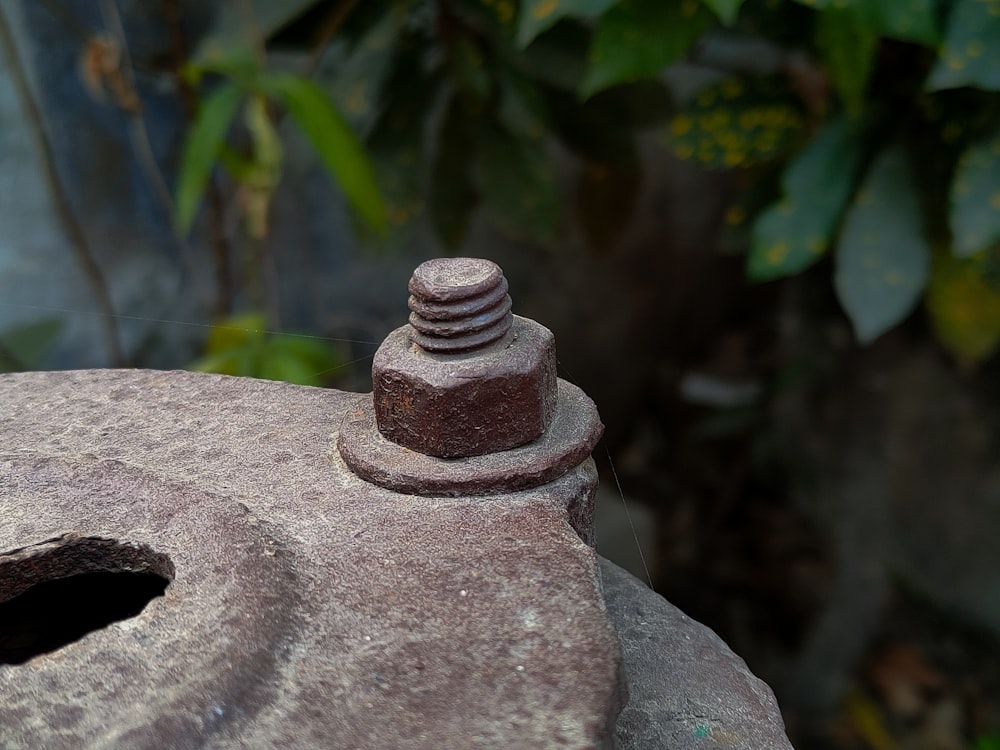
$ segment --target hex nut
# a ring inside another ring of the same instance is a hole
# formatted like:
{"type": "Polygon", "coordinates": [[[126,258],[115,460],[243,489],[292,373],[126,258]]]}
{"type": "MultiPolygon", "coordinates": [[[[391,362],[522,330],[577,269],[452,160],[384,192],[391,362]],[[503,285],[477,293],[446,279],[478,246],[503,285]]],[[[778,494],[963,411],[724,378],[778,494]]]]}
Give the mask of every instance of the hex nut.
{"type": "Polygon", "coordinates": [[[407,324],[391,332],[375,354],[372,370],[375,414],[378,430],[389,440],[422,454],[449,459],[477,456],[511,449],[532,442],[544,434],[552,419],[557,401],[556,357],[553,333],[537,322],[515,315],[508,333],[493,345],[464,354],[443,354],[428,352],[412,341],[413,328],[407,324]]]}

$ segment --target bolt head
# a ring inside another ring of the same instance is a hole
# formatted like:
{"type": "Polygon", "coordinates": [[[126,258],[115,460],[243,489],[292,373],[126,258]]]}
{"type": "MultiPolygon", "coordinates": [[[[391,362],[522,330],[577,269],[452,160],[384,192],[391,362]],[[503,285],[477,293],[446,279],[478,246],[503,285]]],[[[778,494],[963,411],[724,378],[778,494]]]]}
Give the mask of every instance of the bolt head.
{"type": "Polygon", "coordinates": [[[412,342],[412,328],[406,325],[390,333],[375,355],[372,368],[376,422],[379,430],[388,440],[423,454],[448,459],[483,455],[511,449],[534,441],[548,429],[557,401],[555,341],[550,330],[531,320],[515,316],[509,334],[489,348],[464,355],[428,353],[412,342]]]}

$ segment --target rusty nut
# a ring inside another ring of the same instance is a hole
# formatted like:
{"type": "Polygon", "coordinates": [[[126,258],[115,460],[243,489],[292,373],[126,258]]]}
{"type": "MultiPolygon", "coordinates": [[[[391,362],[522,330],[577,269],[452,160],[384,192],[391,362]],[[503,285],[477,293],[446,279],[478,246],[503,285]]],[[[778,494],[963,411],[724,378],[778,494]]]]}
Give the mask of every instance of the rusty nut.
{"type": "Polygon", "coordinates": [[[413,327],[406,325],[391,332],[377,352],[372,367],[375,416],[379,431],[389,440],[423,454],[449,459],[482,455],[502,451],[530,443],[546,433],[558,400],[554,336],[547,328],[529,319],[513,315],[510,328],[500,340],[485,348],[457,354],[428,352],[413,341],[413,327]]]}

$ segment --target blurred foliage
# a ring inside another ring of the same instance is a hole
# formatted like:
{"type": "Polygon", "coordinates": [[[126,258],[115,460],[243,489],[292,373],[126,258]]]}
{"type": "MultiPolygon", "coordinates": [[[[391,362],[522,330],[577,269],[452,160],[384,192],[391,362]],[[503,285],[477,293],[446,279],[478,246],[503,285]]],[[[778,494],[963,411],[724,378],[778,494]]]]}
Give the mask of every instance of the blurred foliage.
{"type": "Polygon", "coordinates": [[[221,162],[244,190],[243,210],[249,235],[258,240],[268,235],[268,210],[274,191],[280,182],[282,146],[270,107],[276,104],[284,109],[307,138],[324,166],[337,181],[354,210],[373,229],[381,231],[385,224],[384,209],[369,160],[362,146],[327,94],[316,84],[300,76],[265,71],[254,55],[237,48],[228,55],[189,64],[184,72],[189,84],[196,86],[209,74],[223,79],[202,99],[195,119],[187,133],[179,170],[176,200],[176,221],[181,232],[189,231],[213,169],[221,162]],[[244,126],[250,142],[249,154],[242,154],[225,143],[242,103],[244,107],[244,126]]]}
{"type": "Polygon", "coordinates": [[[46,357],[53,348],[63,328],[62,321],[55,319],[44,319],[10,328],[0,333],[0,373],[11,372],[21,372],[41,369],[46,357]]]}
{"type": "Polygon", "coordinates": [[[1000,750],[1000,735],[996,734],[991,735],[985,735],[978,738],[973,746],[973,750],[1000,750]]]}
{"type": "Polygon", "coordinates": [[[397,232],[425,214],[447,247],[460,247],[477,210],[506,235],[545,246],[562,236],[575,204],[580,227],[592,248],[609,246],[632,213],[642,175],[636,138],[646,132],[677,157],[717,170],[739,170],[746,188],[725,218],[746,249],[748,277],[759,282],[797,274],[831,254],[835,290],[860,342],[870,342],[905,319],[925,299],[936,336],[963,364],[977,364],[1000,348],[1000,273],[1000,0],[379,0],[333,3],[296,1],[299,23],[285,16],[265,31],[268,39],[316,43],[306,18],[332,6],[347,13],[315,85],[303,78],[279,77],[244,64],[198,62],[193,74],[220,76],[190,134],[179,201],[181,225],[188,225],[213,156],[229,158],[223,144],[240,101],[250,101],[246,121],[255,154],[240,179],[266,193],[274,187],[273,136],[257,113],[273,103],[285,108],[310,140],[360,216],[377,226],[383,197],[389,227],[397,232]],[[702,42],[714,38],[762,42],[778,60],[766,75],[744,59],[746,71],[711,61],[702,42]],[[668,65],[685,59],[718,72],[684,101],[675,101],[662,76],[668,65]],[[569,152],[579,161],[575,190],[557,177],[557,156],[569,152]]]}
{"type": "Polygon", "coordinates": [[[669,146],[679,158],[694,160],[707,167],[718,168],[747,167],[770,161],[788,152],[801,136],[805,128],[805,118],[799,103],[785,85],[768,78],[751,78],[730,77],[702,88],[680,114],[673,117],[670,125],[669,146]]]}
{"type": "Polygon", "coordinates": [[[282,381],[303,385],[324,386],[331,380],[331,373],[344,365],[343,357],[324,340],[316,337],[285,334],[273,334],[267,331],[265,316],[257,312],[233,317],[213,327],[209,335],[204,356],[189,366],[191,370],[282,381]]]}

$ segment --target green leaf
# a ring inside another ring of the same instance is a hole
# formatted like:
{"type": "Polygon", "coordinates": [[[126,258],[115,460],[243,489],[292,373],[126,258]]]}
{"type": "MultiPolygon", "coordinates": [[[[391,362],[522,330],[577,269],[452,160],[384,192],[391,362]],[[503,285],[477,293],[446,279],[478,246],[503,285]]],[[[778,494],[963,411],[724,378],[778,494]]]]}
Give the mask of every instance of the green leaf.
{"type": "Polygon", "coordinates": [[[936,0],[796,0],[802,4],[818,10],[832,9],[853,13],[859,22],[876,34],[903,40],[919,42],[929,46],[935,46],[939,41],[940,35],[936,21],[936,0]]]}
{"type": "Polygon", "coordinates": [[[205,355],[189,365],[189,369],[239,376],[280,380],[306,385],[323,385],[324,375],[344,364],[340,354],[325,341],[313,337],[290,334],[273,334],[266,330],[264,314],[253,312],[232,317],[213,327],[207,340],[205,355]]]}
{"type": "Polygon", "coordinates": [[[303,385],[322,386],[329,373],[343,365],[343,361],[339,354],[324,341],[309,337],[294,335],[276,335],[269,338],[259,359],[259,367],[256,376],[266,379],[277,380],[303,385]]]}
{"type": "Polygon", "coordinates": [[[449,66],[452,78],[456,86],[472,97],[481,100],[485,100],[490,96],[492,89],[491,71],[487,68],[486,60],[477,40],[467,35],[460,35],[455,38],[451,46],[449,58],[449,66]]]}
{"type": "Polygon", "coordinates": [[[973,260],[959,259],[947,253],[935,253],[931,278],[927,290],[927,305],[937,338],[958,360],[960,364],[967,366],[979,364],[1000,349],[1000,292],[984,278],[982,264],[973,260]]]}
{"type": "Polygon", "coordinates": [[[239,376],[256,377],[259,358],[264,348],[268,334],[264,315],[259,313],[244,313],[224,320],[212,327],[206,343],[205,354],[187,367],[191,370],[239,376]]]}
{"type": "Polygon", "coordinates": [[[957,0],[948,21],[944,47],[936,65],[928,78],[927,86],[930,91],[967,86],[993,91],[1000,90],[1000,0],[957,0]]]}
{"type": "Polygon", "coordinates": [[[261,40],[265,40],[273,34],[318,4],[320,0],[283,0],[279,3],[272,0],[243,0],[233,3],[221,3],[216,10],[211,27],[201,39],[192,58],[198,63],[209,62],[228,55],[232,49],[239,47],[250,49],[261,40]]]}
{"type": "Polygon", "coordinates": [[[182,68],[181,75],[192,87],[198,86],[206,74],[213,73],[227,78],[245,92],[253,91],[262,69],[261,61],[251,44],[232,48],[207,59],[197,62],[189,62],[182,68]]]}
{"type": "MultiPolygon", "coordinates": [[[[834,6],[834,0],[796,0],[796,2],[817,10],[822,10],[834,6]]],[[[854,4],[854,0],[842,0],[836,7],[849,7],[854,4]]]]}
{"type": "Polygon", "coordinates": [[[725,26],[730,26],[734,24],[739,13],[740,8],[743,4],[745,0],[702,0],[706,6],[712,10],[725,26]]]}
{"type": "Polygon", "coordinates": [[[819,259],[826,252],[853,186],[860,155],[859,145],[848,123],[842,119],[829,124],[795,159],[785,171],[782,182],[783,198],[779,203],[761,214],[754,226],[751,250],[748,262],[748,276],[755,281],[763,281],[798,273],[819,259]]]}
{"type": "MultiPolygon", "coordinates": [[[[853,0],[850,4],[869,27],[885,36],[903,40],[917,42],[933,47],[940,42],[940,34],[936,20],[936,0],[853,0]]],[[[839,7],[835,1],[834,7],[839,7]]]]}
{"type": "Polygon", "coordinates": [[[317,374],[342,366],[344,362],[340,352],[332,346],[327,340],[314,336],[295,334],[274,334],[269,337],[267,348],[267,353],[271,355],[296,358],[314,370],[317,374]]]}
{"type": "Polygon", "coordinates": [[[245,348],[252,340],[261,340],[267,333],[265,316],[261,313],[252,312],[230,317],[213,326],[210,331],[206,344],[206,355],[216,355],[236,349],[245,348]]]}
{"type": "Polygon", "coordinates": [[[448,0],[448,12],[458,18],[462,26],[475,32],[478,36],[495,40],[501,37],[512,41],[518,8],[518,0],[452,0],[448,0]]]}
{"type": "Polygon", "coordinates": [[[187,234],[193,222],[213,168],[218,161],[219,153],[243,95],[242,91],[234,84],[225,83],[202,101],[195,119],[186,135],[180,163],[176,196],[176,224],[180,234],[187,234]]]}
{"type": "Polygon", "coordinates": [[[1000,241],[1000,128],[991,137],[970,146],[960,157],[951,187],[951,213],[950,220],[954,243],[953,251],[957,257],[968,257],[991,246],[1000,241]]]}
{"type": "Polygon", "coordinates": [[[283,150],[281,142],[267,109],[267,104],[264,96],[254,95],[248,99],[245,109],[244,121],[252,143],[252,158],[250,169],[245,173],[243,185],[246,189],[241,208],[249,236],[260,241],[268,236],[271,199],[280,179],[283,150]]]}
{"type": "Polygon", "coordinates": [[[384,13],[366,32],[343,60],[339,61],[333,69],[334,76],[330,90],[342,113],[355,132],[364,134],[369,132],[384,105],[382,98],[382,87],[390,72],[400,34],[405,24],[405,11],[397,4],[384,13]]]}
{"type": "Polygon", "coordinates": [[[322,384],[322,380],[310,365],[297,358],[284,356],[279,353],[267,352],[260,362],[259,367],[254,376],[262,379],[286,382],[301,385],[318,386],[322,384]]]}
{"type": "Polygon", "coordinates": [[[187,369],[197,372],[212,373],[231,375],[246,375],[237,354],[238,349],[216,354],[206,354],[188,365],[187,369]]]}
{"type": "Polygon", "coordinates": [[[536,140],[543,137],[547,130],[545,98],[537,85],[532,81],[509,68],[502,68],[496,72],[499,88],[499,100],[497,108],[497,116],[504,127],[514,135],[532,140],[536,140]]]}
{"type": "Polygon", "coordinates": [[[235,181],[241,183],[251,183],[255,176],[256,170],[256,166],[253,160],[245,156],[233,148],[223,144],[219,151],[219,160],[222,165],[235,181]]]}
{"type": "Polygon", "coordinates": [[[256,173],[255,178],[265,181],[262,187],[272,189],[278,184],[283,158],[283,149],[280,138],[268,113],[266,100],[260,96],[253,96],[248,99],[244,114],[244,121],[252,143],[253,163],[256,173]]]}
{"type": "Polygon", "coordinates": [[[328,96],[312,81],[294,75],[280,74],[261,75],[260,84],[262,90],[279,100],[310,142],[331,175],[336,179],[354,210],[375,232],[383,232],[387,227],[385,210],[372,167],[362,145],[333,105],[328,96]]]}
{"type": "Polygon", "coordinates": [[[977,738],[972,750],[1000,750],[1000,734],[992,734],[988,735],[983,735],[977,738]]]}
{"type": "Polygon", "coordinates": [[[439,81],[422,69],[417,60],[405,57],[396,67],[387,89],[385,107],[367,140],[367,148],[385,201],[390,226],[401,229],[423,212],[427,189],[425,182],[426,162],[428,154],[426,132],[431,110],[439,100],[439,81]]]}
{"type": "Polygon", "coordinates": [[[915,306],[927,280],[930,262],[930,248],[922,231],[920,205],[904,150],[897,145],[881,153],[873,164],[846,217],[836,252],[835,286],[839,298],[853,324],[858,339],[864,343],[870,342],[905,318],[915,306]]]}
{"type": "Polygon", "coordinates": [[[39,367],[54,345],[63,327],[62,320],[51,318],[20,325],[5,330],[0,336],[0,372],[30,371],[39,367]]]}
{"type": "Polygon", "coordinates": [[[562,18],[569,17],[584,19],[592,19],[597,17],[619,0],[522,0],[516,39],[519,46],[524,47],[543,31],[549,28],[562,18]]]}
{"type": "Polygon", "coordinates": [[[478,134],[478,152],[473,174],[484,210],[498,228],[510,237],[547,244],[554,238],[560,202],[553,172],[543,143],[517,138],[496,127],[482,127],[478,134]]]}
{"type": "Polygon", "coordinates": [[[587,56],[592,36],[590,30],[581,23],[564,22],[559,24],[537,37],[521,52],[518,62],[519,66],[536,81],[567,91],[576,91],[586,70],[587,56]]]}
{"type": "Polygon", "coordinates": [[[589,63],[579,91],[585,97],[613,85],[655,76],[665,67],[685,54],[702,33],[714,24],[711,14],[693,0],[678,2],[667,0],[624,0],[600,17],[588,57],[589,63]]]}
{"type": "Polygon", "coordinates": [[[731,77],[710,85],[700,90],[671,121],[666,138],[668,147],[681,159],[695,161],[707,167],[720,168],[744,167],[773,159],[791,148],[804,128],[804,118],[798,98],[779,79],[731,77]]]}
{"type": "Polygon", "coordinates": [[[879,36],[867,25],[859,21],[857,14],[849,10],[832,8],[820,14],[817,26],[817,43],[822,53],[826,70],[844,105],[845,109],[852,118],[858,119],[863,112],[865,94],[878,47],[879,36]]]}

